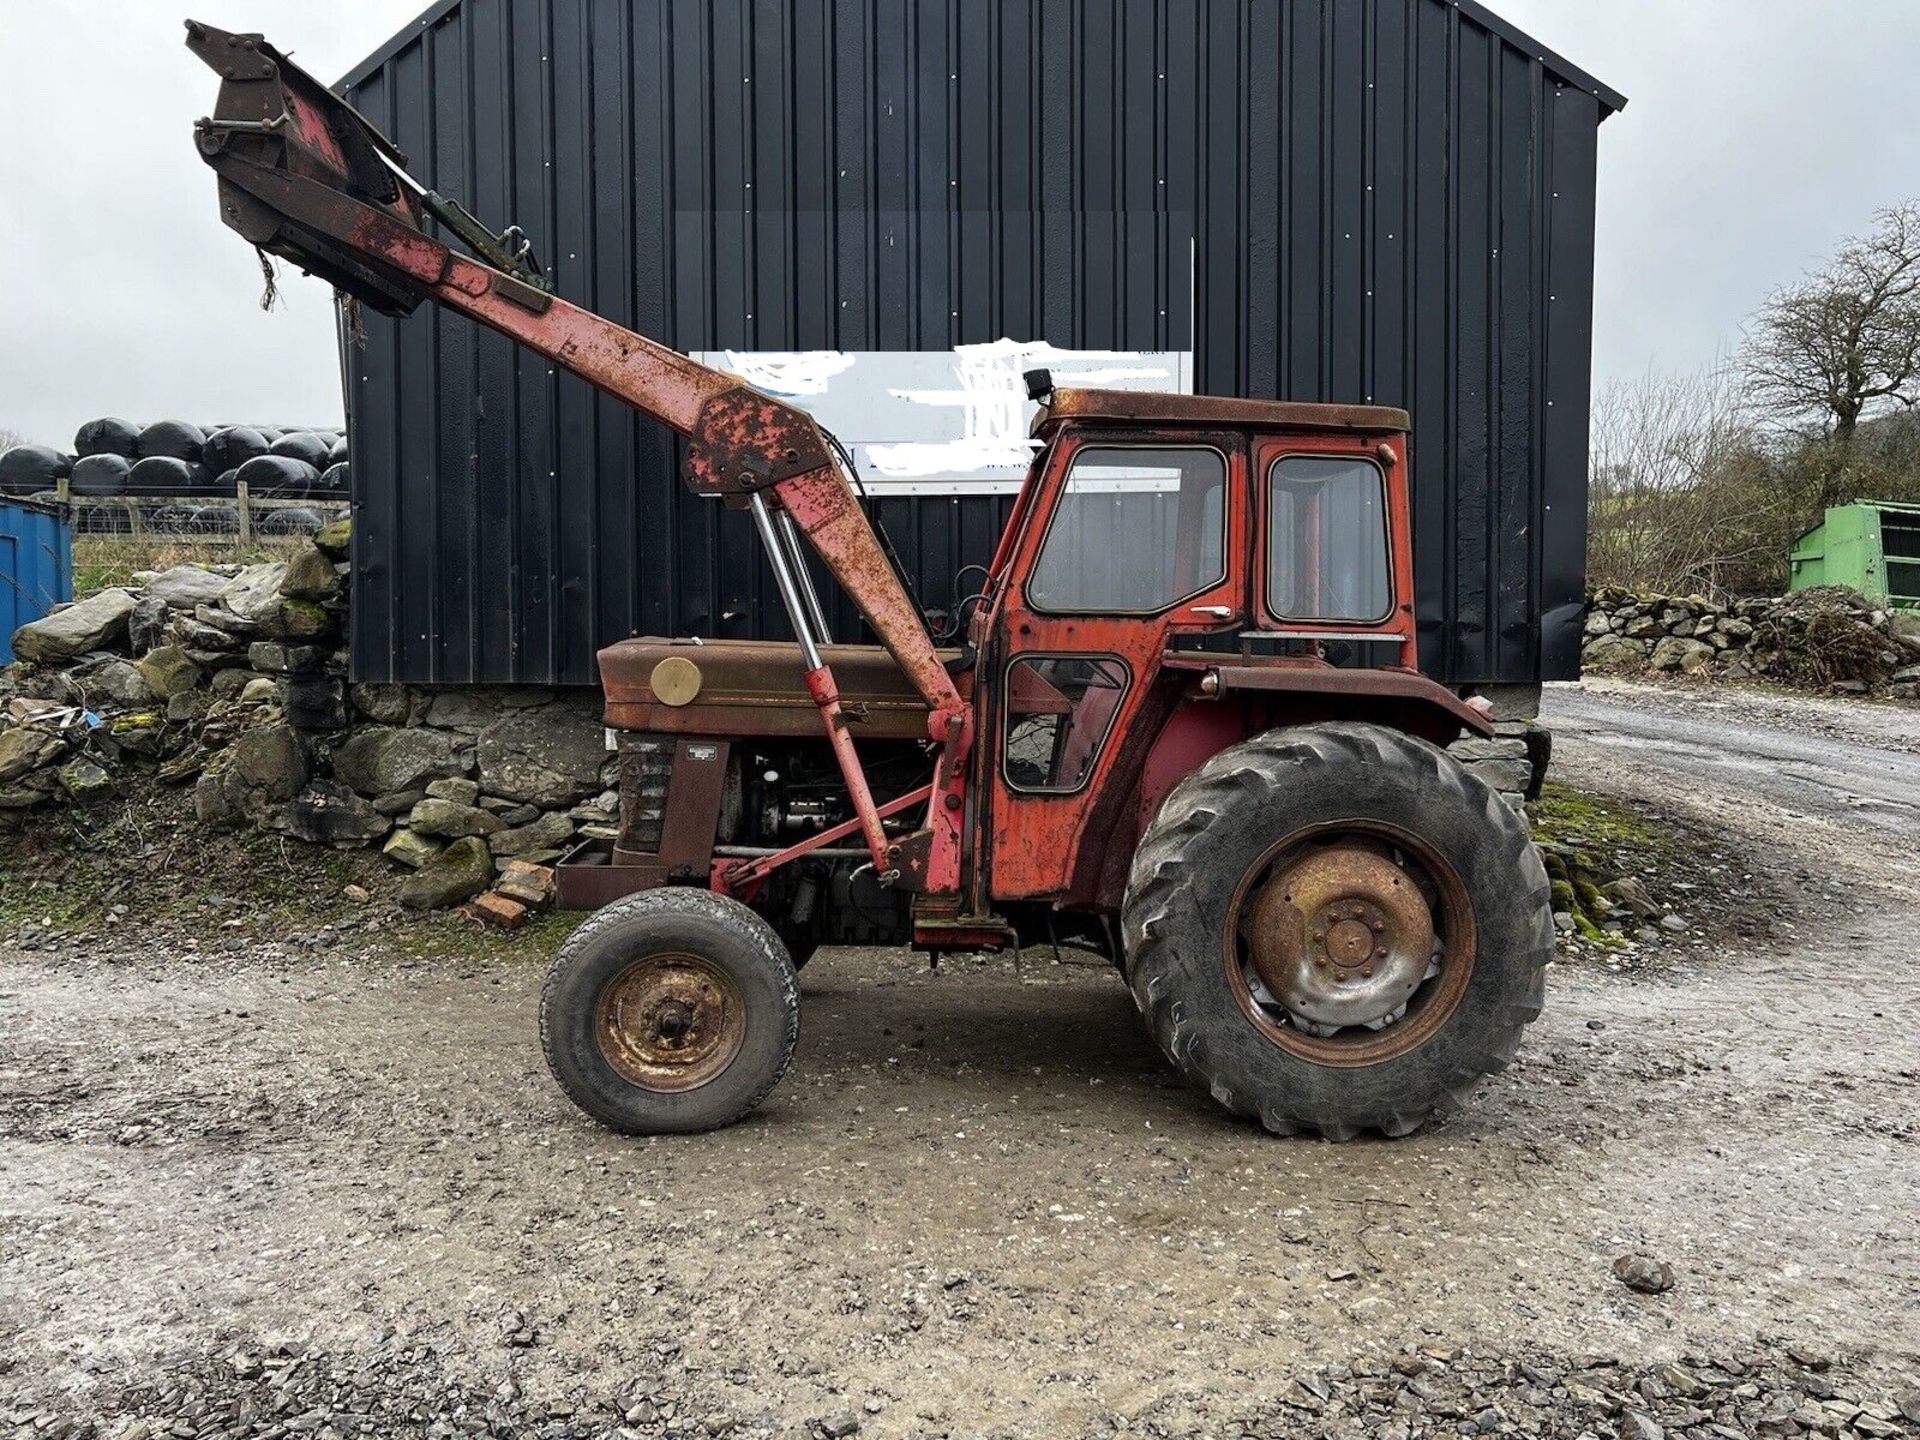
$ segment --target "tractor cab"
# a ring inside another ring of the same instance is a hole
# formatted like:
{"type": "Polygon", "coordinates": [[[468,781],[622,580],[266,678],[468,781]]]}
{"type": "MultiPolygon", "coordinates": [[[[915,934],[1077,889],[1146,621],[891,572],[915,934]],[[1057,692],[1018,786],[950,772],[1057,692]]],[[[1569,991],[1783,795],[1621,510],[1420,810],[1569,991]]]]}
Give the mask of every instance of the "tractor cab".
{"type": "Polygon", "coordinates": [[[1131,391],[1049,389],[1032,432],[1045,445],[996,560],[1023,570],[1026,605],[1036,613],[1058,616],[1167,616],[1170,635],[1230,635],[1242,652],[1329,658],[1345,663],[1415,665],[1405,474],[1409,417],[1399,409],[1305,404],[1131,391]],[[1013,543],[1030,532],[1033,540],[1017,562],[1013,543]]]}
{"type": "Polygon", "coordinates": [[[1288,403],[1160,393],[1052,388],[1042,373],[1028,383],[1045,402],[1032,427],[1041,448],[999,546],[968,636],[980,671],[973,689],[977,732],[982,738],[979,868],[971,894],[977,910],[1037,899],[1096,910],[1119,906],[1132,847],[1174,780],[1218,751],[1288,715],[1311,719],[1363,718],[1391,704],[1413,730],[1441,741],[1487,726],[1481,713],[1417,673],[1406,477],[1409,417],[1398,409],[1288,403]]]}

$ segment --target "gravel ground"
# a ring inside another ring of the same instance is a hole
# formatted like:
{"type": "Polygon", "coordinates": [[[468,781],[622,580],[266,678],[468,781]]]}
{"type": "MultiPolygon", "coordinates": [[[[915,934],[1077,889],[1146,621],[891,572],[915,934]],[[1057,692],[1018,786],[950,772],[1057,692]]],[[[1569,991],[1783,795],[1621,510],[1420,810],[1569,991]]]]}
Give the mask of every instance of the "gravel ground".
{"type": "MultiPolygon", "coordinates": [[[[803,973],[805,1035],[789,1079],[749,1122],[716,1136],[636,1143],[603,1133],[573,1111],[548,1079],[534,1038],[540,943],[423,960],[389,933],[353,925],[300,939],[148,926],[134,907],[106,937],[0,942],[0,1434],[82,1434],[1003,1435],[1912,1434],[1920,1420],[1920,1134],[1915,842],[1848,808],[1814,807],[1674,748],[1642,747],[1631,766],[1595,731],[1634,723],[1647,692],[1610,687],[1581,695],[1556,757],[1561,778],[1664,811],[1746,849],[1746,872],[1791,902],[1768,932],[1637,974],[1563,963],[1519,1061],[1450,1124],[1392,1144],[1277,1141],[1227,1118],[1172,1079],[1109,971],[1002,959],[924,964],[899,952],[834,951],[803,973]],[[1670,1266],[1672,1289],[1641,1294],[1613,1272],[1631,1254],[1670,1266]]],[[[1806,718],[1795,705],[1749,727],[1901,752],[1870,720],[1806,718]]],[[[1703,715],[1736,748],[1746,719],[1703,715]]]]}
{"type": "MultiPolygon", "coordinates": [[[[1762,687],[1677,682],[1656,686],[1598,679],[1550,691],[1544,720],[1576,754],[1606,755],[1649,777],[1683,775],[1700,794],[1677,797],[1683,803],[1733,794],[1759,802],[1778,816],[1832,821],[1834,835],[1879,831],[1872,841],[1912,855],[1920,843],[1920,705],[1831,699],[1762,687]]],[[[1633,774],[1622,775],[1619,787],[1631,794],[1644,793],[1633,774]]]]}

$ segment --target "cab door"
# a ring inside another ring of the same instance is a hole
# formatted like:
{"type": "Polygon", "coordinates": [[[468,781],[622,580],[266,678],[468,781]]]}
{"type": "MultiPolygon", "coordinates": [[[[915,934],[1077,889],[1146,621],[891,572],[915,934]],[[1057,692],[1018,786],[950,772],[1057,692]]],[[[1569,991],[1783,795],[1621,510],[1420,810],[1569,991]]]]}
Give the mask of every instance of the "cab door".
{"type": "Polygon", "coordinates": [[[1094,431],[1059,442],[1017,545],[1007,584],[997,604],[983,661],[993,668],[990,713],[981,715],[990,764],[984,821],[986,890],[993,900],[1055,895],[1067,888],[1098,789],[1091,783],[1143,710],[1164,652],[1182,636],[1239,631],[1248,619],[1250,531],[1244,444],[1237,435],[1207,433],[1156,441],[1094,431]]]}

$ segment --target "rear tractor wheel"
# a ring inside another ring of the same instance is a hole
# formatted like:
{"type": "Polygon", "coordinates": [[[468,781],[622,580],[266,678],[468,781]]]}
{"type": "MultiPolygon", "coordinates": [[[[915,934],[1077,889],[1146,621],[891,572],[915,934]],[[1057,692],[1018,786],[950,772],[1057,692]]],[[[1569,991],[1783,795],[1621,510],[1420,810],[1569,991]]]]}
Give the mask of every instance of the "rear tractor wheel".
{"type": "Polygon", "coordinates": [[[1338,1141],[1372,1130],[1399,1137],[1464,1103],[1481,1077],[1504,1068],[1540,1007],[1554,936],[1547,876],[1524,824],[1493,791],[1432,745],[1379,726],[1339,723],[1275,731],[1223,751],[1171,790],[1135,855],[1123,914],[1127,981],[1159,1045],[1180,1070],[1231,1110],[1284,1135],[1308,1129],[1338,1141]]]}
{"type": "Polygon", "coordinates": [[[762,1102],[786,1070],[798,1038],[799,1004],[793,965],[773,927],[743,904],[708,891],[663,887],[627,897],[599,910],[570,935],[553,962],[541,999],[540,1032],[550,1069],[570,1098],[604,1126],[628,1134],[685,1133],[719,1128],[739,1120],[762,1102]]]}

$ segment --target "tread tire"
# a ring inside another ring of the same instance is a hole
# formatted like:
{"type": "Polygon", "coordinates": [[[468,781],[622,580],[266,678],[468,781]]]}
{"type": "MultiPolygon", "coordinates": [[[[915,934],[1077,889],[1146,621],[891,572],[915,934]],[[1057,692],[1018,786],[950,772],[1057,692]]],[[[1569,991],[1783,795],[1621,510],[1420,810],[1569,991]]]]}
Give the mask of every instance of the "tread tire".
{"type": "Polygon", "coordinates": [[[755,1109],[776,1086],[790,1063],[799,1036],[799,997],[793,966],[777,934],[758,914],[731,898],[692,888],[661,888],[625,897],[597,911],[567,938],[551,965],[540,999],[540,1033],[549,1068],[570,1099],[604,1126],[624,1134],[694,1133],[729,1126],[755,1109]],[[744,1001],[747,1029],[741,1050],[721,1073],[695,1089],[673,1092],[649,1090],[622,1077],[604,1058],[593,1033],[599,996],[637,957],[665,950],[691,952],[722,966],[738,985],[744,1001]]]}
{"type": "Polygon", "coordinates": [[[1488,786],[1432,745],[1380,725],[1329,723],[1272,731],[1218,753],[1170,791],[1135,853],[1122,915],[1128,985],[1159,1047],[1185,1076],[1231,1111],[1284,1136],[1309,1130],[1339,1142],[1370,1131],[1400,1137],[1463,1105],[1482,1078],[1505,1068],[1543,1003],[1545,970],[1555,942],[1547,875],[1525,824],[1488,786]],[[1241,1009],[1226,981],[1220,939],[1228,906],[1248,867],[1289,832],[1344,820],[1388,823],[1419,836],[1456,870],[1474,910],[1476,957],[1468,988],[1441,1028],[1415,1049],[1368,1066],[1344,1068],[1315,1063],[1272,1042],[1241,1009]]]}
{"type": "Polygon", "coordinates": [[[776,922],[769,918],[768,923],[772,925],[786,949],[795,974],[804,969],[821,947],[812,939],[810,927],[793,925],[784,921],[776,922]]]}

